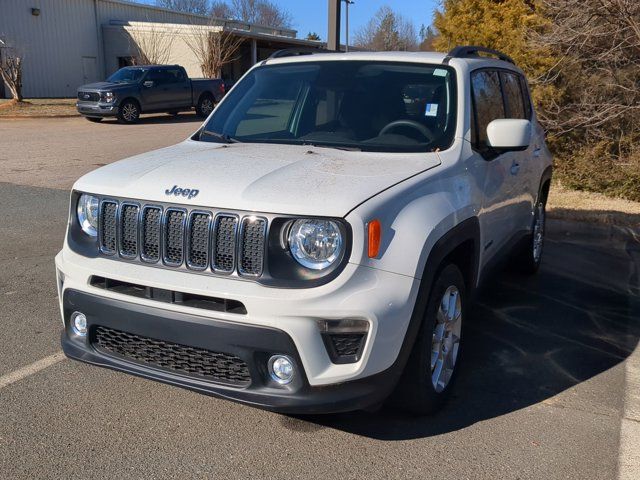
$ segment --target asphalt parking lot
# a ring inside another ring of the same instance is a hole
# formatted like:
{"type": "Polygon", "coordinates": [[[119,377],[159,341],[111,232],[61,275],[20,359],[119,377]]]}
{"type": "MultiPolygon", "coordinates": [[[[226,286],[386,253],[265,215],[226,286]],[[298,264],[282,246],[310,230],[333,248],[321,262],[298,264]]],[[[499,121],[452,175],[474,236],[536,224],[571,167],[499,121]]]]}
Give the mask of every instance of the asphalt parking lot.
{"type": "Polygon", "coordinates": [[[466,332],[464,364],[451,403],[433,418],[409,418],[388,410],[315,417],[282,416],[64,359],[59,353],[60,322],[55,286],[53,258],[62,245],[68,206],[68,192],[74,179],[99,165],[183,140],[199,126],[196,118],[186,114],[177,121],[167,116],[152,117],[133,127],[112,123],[92,124],[82,119],[0,121],[0,260],[0,478],[418,478],[593,479],[640,478],[632,464],[638,457],[640,362],[636,348],[640,331],[640,243],[629,232],[570,222],[550,221],[544,263],[538,276],[529,279],[507,271],[491,280],[475,304],[466,332]]]}

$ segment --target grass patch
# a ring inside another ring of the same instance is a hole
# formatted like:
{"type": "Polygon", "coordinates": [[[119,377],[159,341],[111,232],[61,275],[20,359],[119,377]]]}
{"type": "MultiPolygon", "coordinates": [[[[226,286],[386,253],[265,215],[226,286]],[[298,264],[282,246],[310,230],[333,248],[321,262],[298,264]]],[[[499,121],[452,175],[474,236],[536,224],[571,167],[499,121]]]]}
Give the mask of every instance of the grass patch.
{"type": "Polygon", "coordinates": [[[568,188],[558,182],[554,182],[550,190],[547,206],[548,215],[552,218],[600,223],[640,229],[640,202],[610,197],[600,193],[581,191],[568,188]]]}
{"type": "Polygon", "coordinates": [[[12,100],[0,100],[0,118],[5,117],[45,117],[68,116],[75,116],[79,115],[75,106],[76,99],[30,99],[19,102],[12,100]]]}

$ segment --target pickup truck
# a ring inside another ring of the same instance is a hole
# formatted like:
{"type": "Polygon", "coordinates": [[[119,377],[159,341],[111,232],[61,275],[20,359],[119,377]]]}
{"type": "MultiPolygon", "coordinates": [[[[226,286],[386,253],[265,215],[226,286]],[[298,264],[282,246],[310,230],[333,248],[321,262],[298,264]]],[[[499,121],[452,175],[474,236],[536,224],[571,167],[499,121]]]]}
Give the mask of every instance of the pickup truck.
{"type": "Polygon", "coordinates": [[[205,118],[212,112],[215,105],[221,100],[225,93],[225,85],[221,79],[190,79],[183,67],[176,65],[148,66],[125,67],[112,74],[106,81],[81,86],[78,90],[76,109],[90,121],[99,122],[106,117],[117,117],[121,123],[136,123],[141,113],[166,112],[175,115],[182,111],[189,110],[194,107],[199,116],[205,118]]]}

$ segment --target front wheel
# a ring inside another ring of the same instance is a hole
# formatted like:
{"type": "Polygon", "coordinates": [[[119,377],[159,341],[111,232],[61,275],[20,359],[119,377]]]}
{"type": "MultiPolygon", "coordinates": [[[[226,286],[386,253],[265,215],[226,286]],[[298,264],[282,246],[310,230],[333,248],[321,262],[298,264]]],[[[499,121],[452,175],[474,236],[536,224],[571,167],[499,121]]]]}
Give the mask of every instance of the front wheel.
{"type": "Polygon", "coordinates": [[[447,264],[441,270],[434,283],[420,331],[402,377],[393,398],[396,405],[402,409],[414,414],[423,415],[431,414],[440,409],[450,394],[460,363],[463,321],[466,313],[466,290],[463,275],[455,264],[447,264]]]}
{"type": "Polygon", "coordinates": [[[212,96],[208,95],[204,95],[200,97],[200,98],[196,106],[196,111],[197,115],[203,118],[207,118],[212,111],[213,111],[214,107],[214,100],[212,96]]]}
{"type": "Polygon", "coordinates": [[[136,101],[128,100],[121,104],[118,113],[118,119],[121,123],[132,124],[137,122],[139,118],[140,114],[140,108],[136,101]]]}

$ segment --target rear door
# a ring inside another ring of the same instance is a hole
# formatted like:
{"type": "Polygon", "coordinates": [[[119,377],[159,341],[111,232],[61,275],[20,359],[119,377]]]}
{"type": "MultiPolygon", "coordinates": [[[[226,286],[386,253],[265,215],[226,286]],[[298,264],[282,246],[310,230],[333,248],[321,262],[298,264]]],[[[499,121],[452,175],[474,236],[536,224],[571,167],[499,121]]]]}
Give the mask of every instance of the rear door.
{"type": "MultiPolygon", "coordinates": [[[[514,185],[514,227],[516,231],[529,231],[532,225],[532,212],[538,188],[537,184],[540,174],[536,175],[537,167],[537,156],[539,152],[537,145],[537,134],[533,127],[529,145],[525,151],[513,152],[514,163],[512,170],[514,185]]],[[[525,103],[525,97],[522,88],[522,78],[519,73],[505,70],[500,72],[506,106],[507,118],[531,120],[531,108],[530,101],[525,103]]]]}
{"type": "Polygon", "coordinates": [[[485,171],[483,189],[484,197],[480,219],[483,235],[482,241],[483,263],[495,256],[515,234],[516,193],[517,157],[513,152],[498,154],[488,146],[487,127],[490,122],[496,119],[506,118],[507,112],[503,96],[499,70],[493,69],[482,69],[472,72],[471,76],[473,109],[472,122],[472,142],[474,153],[482,158],[485,171]]]}
{"type": "Polygon", "coordinates": [[[190,107],[192,102],[191,93],[191,84],[184,70],[179,67],[171,67],[164,70],[165,80],[165,92],[168,106],[181,108],[190,107]]]}

